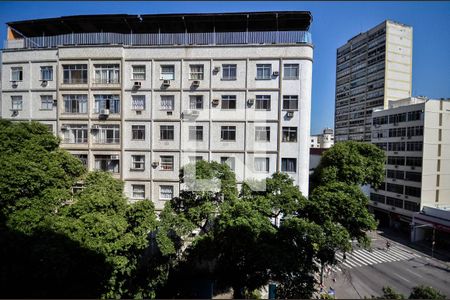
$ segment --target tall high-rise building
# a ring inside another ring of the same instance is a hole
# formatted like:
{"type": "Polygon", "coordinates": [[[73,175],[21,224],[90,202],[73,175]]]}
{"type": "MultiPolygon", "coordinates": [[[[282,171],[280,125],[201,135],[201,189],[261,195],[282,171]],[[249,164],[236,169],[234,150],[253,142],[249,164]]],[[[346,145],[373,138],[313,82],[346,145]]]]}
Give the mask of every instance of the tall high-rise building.
{"type": "Polygon", "coordinates": [[[341,47],[337,49],[335,115],[335,138],[336,142],[348,140],[371,141],[371,116],[373,108],[378,107],[387,108],[389,101],[411,97],[412,73],[412,27],[392,21],[387,20],[366,32],[358,34],[341,47]]]}
{"type": "Polygon", "coordinates": [[[370,189],[370,204],[374,209],[381,220],[389,218],[391,222],[404,221],[407,226],[410,222],[413,214],[420,211],[424,206],[439,208],[450,207],[450,100],[430,100],[422,98],[409,98],[392,102],[387,109],[373,111],[372,143],[384,150],[387,158],[386,165],[385,182],[377,189],[370,189]]]}
{"type": "Polygon", "coordinates": [[[310,12],[259,12],[248,13],[161,15],[106,15],[65,17],[8,23],[8,40],[2,54],[2,117],[16,121],[35,120],[47,124],[52,132],[62,138],[61,146],[80,158],[89,170],[106,170],[125,181],[125,193],[132,200],[148,198],[154,201],[157,209],[161,209],[165,201],[180,193],[179,170],[187,163],[199,160],[216,161],[227,164],[235,171],[238,182],[250,179],[263,179],[278,171],[289,173],[304,195],[308,194],[310,120],[313,49],[309,29],[312,18],[310,12]]]}

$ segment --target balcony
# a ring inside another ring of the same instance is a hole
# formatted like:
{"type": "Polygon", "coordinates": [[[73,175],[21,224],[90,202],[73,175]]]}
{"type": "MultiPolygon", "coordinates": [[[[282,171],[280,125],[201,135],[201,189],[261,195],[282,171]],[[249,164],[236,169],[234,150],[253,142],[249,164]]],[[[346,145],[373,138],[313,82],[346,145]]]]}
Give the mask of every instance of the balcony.
{"type": "Polygon", "coordinates": [[[143,33],[143,34],[99,32],[95,33],[77,33],[37,37],[32,37],[20,39],[10,40],[4,42],[4,49],[37,48],[54,48],[62,46],[79,45],[115,45],[138,46],[188,45],[224,45],[247,44],[312,44],[311,32],[306,31],[261,31],[257,32],[214,32],[192,33],[143,33]]]}

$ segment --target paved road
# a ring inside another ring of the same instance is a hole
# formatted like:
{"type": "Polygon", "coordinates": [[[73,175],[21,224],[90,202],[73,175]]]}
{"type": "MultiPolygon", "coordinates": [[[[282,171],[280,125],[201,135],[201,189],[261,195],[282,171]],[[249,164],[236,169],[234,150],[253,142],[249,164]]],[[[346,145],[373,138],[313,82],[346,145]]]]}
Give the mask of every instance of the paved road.
{"type": "Polygon", "coordinates": [[[381,295],[383,286],[390,286],[409,297],[412,287],[423,284],[430,286],[439,290],[450,297],[450,265],[403,245],[390,240],[391,246],[389,250],[385,249],[386,238],[375,234],[373,237],[373,246],[372,251],[361,249],[355,250],[351,253],[346,254],[346,259],[344,260],[341,253],[337,255],[341,262],[340,266],[332,268],[324,283],[327,290],[331,286],[336,292],[336,298],[360,298],[381,295]],[[336,282],[331,281],[335,278],[336,282]]]}

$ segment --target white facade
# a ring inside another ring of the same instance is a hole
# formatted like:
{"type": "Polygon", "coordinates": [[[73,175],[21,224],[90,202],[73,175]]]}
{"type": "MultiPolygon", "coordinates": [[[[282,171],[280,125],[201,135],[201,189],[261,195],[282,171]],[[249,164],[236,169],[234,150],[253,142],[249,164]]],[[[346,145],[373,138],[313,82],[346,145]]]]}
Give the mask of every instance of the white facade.
{"type": "Polygon", "coordinates": [[[445,207],[450,205],[450,100],[428,100],[421,98],[408,98],[402,100],[392,101],[388,109],[373,111],[372,143],[385,150],[387,158],[385,183],[377,190],[371,189],[370,202],[374,208],[408,217],[421,210],[424,206],[433,207],[445,207]]]}
{"type": "Polygon", "coordinates": [[[371,141],[371,118],[372,110],[377,107],[387,108],[389,101],[403,99],[411,96],[412,76],[412,27],[392,21],[387,20],[369,30],[354,37],[337,50],[337,55],[335,117],[335,135],[336,141],[352,140],[371,141]]]}
{"type": "Polygon", "coordinates": [[[48,49],[5,49],[2,54],[2,118],[20,121],[36,120],[49,125],[54,133],[62,138],[61,146],[85,161],[89,170],[99,169],[110,170],[116,177],[125,181],[125,193],[131,199],[151,198],[158,209],[162,209],[165,201],[178,194],[180,189],[179,172],[183,165],[198,159],[223,162],[230,157],[239,181],[255,178],[265,178],[277,171],[287,171],[304,195],[308,195],[310,120],[313,47],[310,43],[280,44],[157,46],[134,47],[121,45],[67,46],[48,49]],[[258,79],[257,72],[260,64],[270,67],[270,76],[266,79],[258,79]],[[298,67],[298,76],[286,79],[285,70],[288,65],[298,67]],[[235,64],[236,78],[227,78],[224,69],[235,64]],[[52,77],[43,82],[43,68],[52,68],[52,77]],[[297,133],[284,138],[284,128],[294,129],[297,133]],[[283,99],[298,99],[292,107],[283,103],[283,99]],[[195,65],[203,69],[202,76],[197,78],[195,65]],[[270,106],[265,109],[261,99],[269,99],[270,106]],[[164,88],[164,78],[170,78],[170,84],[164,88]],[[21,68],[22,74],[17,76],[17,68],[21,68]],[[55,99],[53,106],[48,102],[55,99]],[[81,69],[72,72],[70,68],[81,69]],[[77,80],[86,76],[86,80],[77,80]],[[198,85],[194,87],[194,79],[198,85]]]}
{"type": "Polygon", "coordinates": [[[331,148],[334,144],[334,138],[333,129],[329,128],[325,128],[322,132],[321,134],[315,135],[311,135],[310,139],[311,145],[310,143],[310,148],[321,148],[326,149],[331,148]]]}

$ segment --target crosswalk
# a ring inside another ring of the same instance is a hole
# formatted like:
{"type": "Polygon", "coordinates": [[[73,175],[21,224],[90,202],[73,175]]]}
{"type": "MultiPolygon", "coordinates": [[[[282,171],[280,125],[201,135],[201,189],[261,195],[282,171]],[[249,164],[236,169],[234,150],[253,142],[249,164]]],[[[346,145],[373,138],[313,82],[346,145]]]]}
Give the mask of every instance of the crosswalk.
{"type": "Polygon", "coordinates": [[[340,264],[339,264],[333,268],[333,271],[339,272],[343,269],[349,269],[378,264],[382,263],[399,261],[412,259],[415,258],[420,257],[420,255],[414,253],[402,247],[398,246],[391,246],[389,250],[379,249],[374,249],[370,251],[363,249],[356,250],[352,252],[346,254],[345,260],[342,253],[336,253],[336,255],[340,264]]]}

